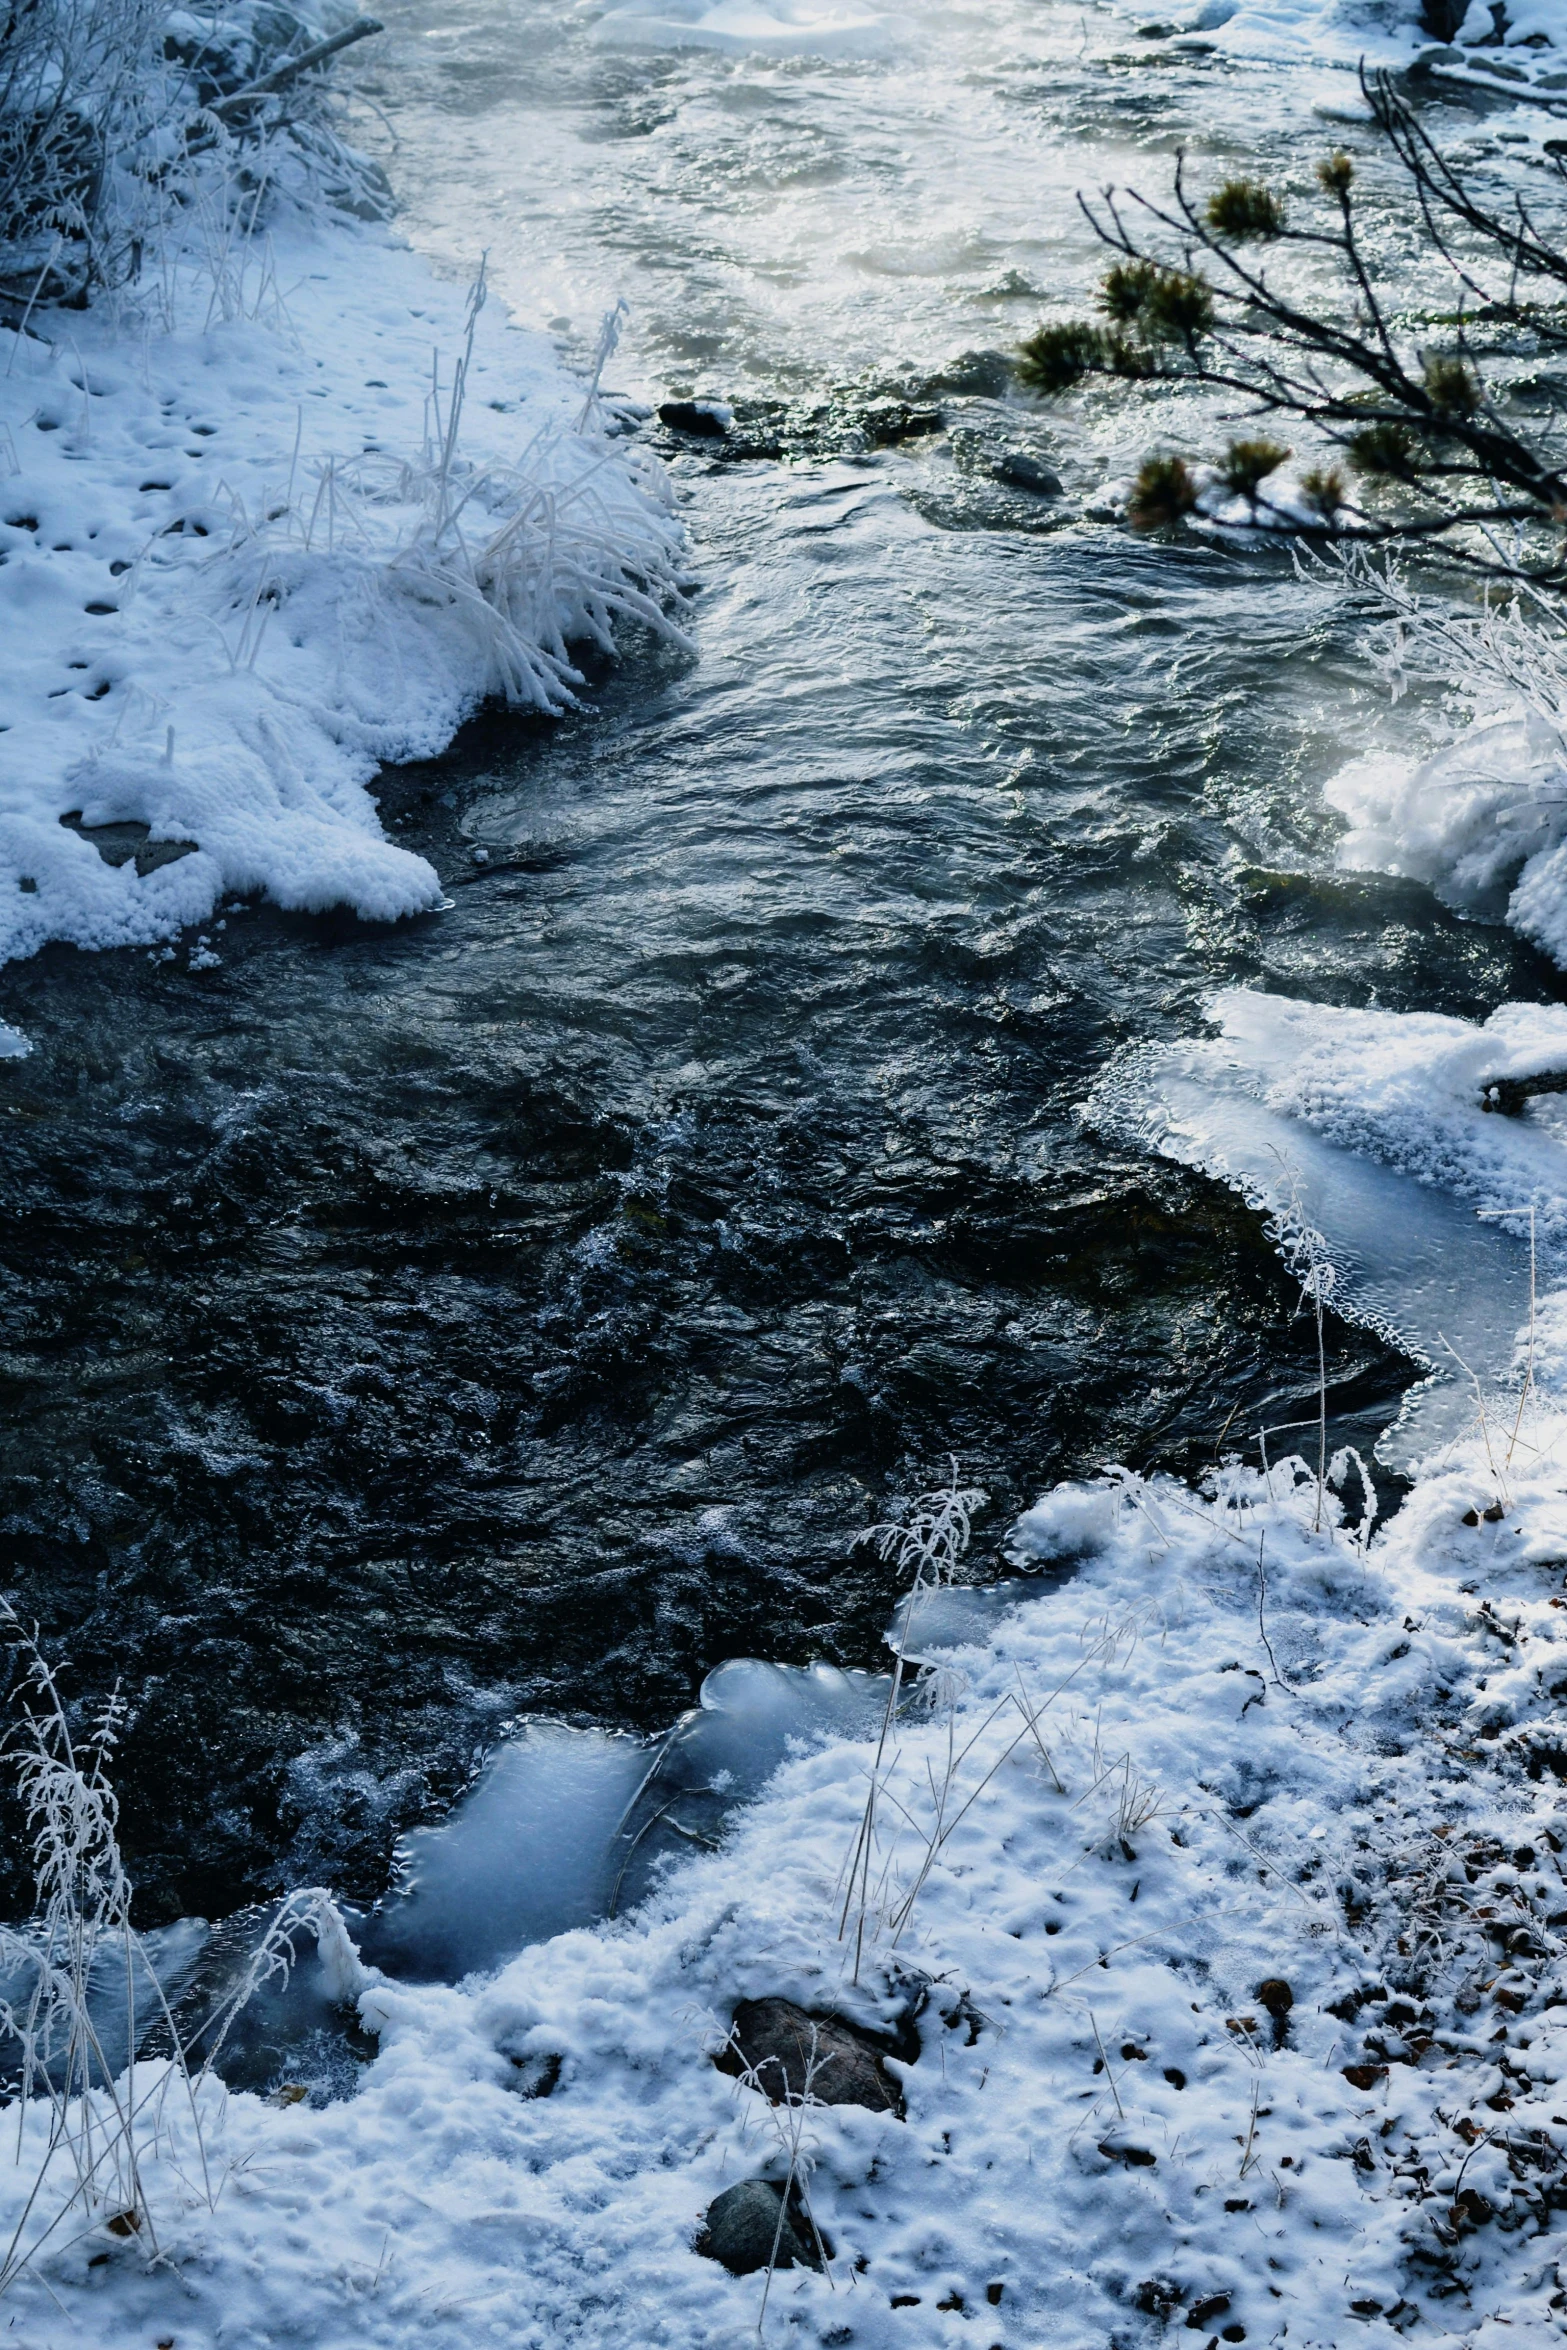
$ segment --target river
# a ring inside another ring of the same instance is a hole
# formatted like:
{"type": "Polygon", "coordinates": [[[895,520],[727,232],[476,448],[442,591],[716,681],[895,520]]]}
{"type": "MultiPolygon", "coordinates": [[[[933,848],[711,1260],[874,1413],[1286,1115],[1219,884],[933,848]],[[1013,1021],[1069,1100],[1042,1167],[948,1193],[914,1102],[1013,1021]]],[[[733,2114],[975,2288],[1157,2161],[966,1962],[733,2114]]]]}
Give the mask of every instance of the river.
{"type": "MultiPolygon", "coordinates": [[[[383,818],[442,871],[451,910],[397,930],[251,909],[229,921],[220,970],[52,949],[12,976],[6,1010],[36,1041],[5,1126],[3,1503],[16,1593],[89,1691],[121,1677],[133,1709],[121,1766],[126,1840],[147,1921],[224,1910],[303,1878],[373,1898],[398,1830],[441,1813],[506,1724],[530,1712],[651,1732],[728,1656],[874,1664],[893,1588],[858,1532],[956,1459],[991,1494],[979,1550],[993,1567],[1010,1516],[1052,1480],[1114,1460],[1197,1473],[1222,1441],[1314,1409],[1317,1340],[1257,1216],[1205,1178],[1106,1143],[1078,1114],[1100,1070],[1126,1043],[1192,1034],[1217,984],[1479,1017],[1508,997],[1558,998],[1558,973],[1503,928],[1457,921],[1415,884],[1335,871],[1321,785],[1349,755],[1407,725],[1365,665],[1354,604],[1269,554],[1134,539],[1103,513],[1102,484],[1156,439],[1161,420],[1111,399],[1047,413],[1007,400],[1002,360],[1051,296],[1089,287],[1097,256],[1072,191],[1117,176],[1158,188],[1174,154],[1299,176],[1353,108],[1347,74],[1238,65],[1071,4],[841,13],[832,27],[689,48],[551,0],[399,0],[377,73],[409,235],[454,273],[488,249],[492,292],[585,363],[614,302],[631,305],[608,385],[645,403],[710,395],[783,453],[742,457],[654,426],[692,538],[694,654],[635,640],[560,724],[484,715],[441,762],[383,778],[383,818]]],[[[1364,1332],[1329,1324],[1330,1411],[1367,1448],[1411,1370],[1364,1332]]]]}

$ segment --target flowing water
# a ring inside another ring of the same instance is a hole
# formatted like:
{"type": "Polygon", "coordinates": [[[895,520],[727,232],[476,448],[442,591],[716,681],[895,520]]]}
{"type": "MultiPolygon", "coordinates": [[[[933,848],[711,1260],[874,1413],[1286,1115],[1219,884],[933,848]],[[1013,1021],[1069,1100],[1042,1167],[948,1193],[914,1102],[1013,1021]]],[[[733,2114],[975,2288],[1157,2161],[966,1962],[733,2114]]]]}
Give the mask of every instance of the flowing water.
{"type": "MultiPolygon", "coordinates": [[[[610,384],[647,401],[712,394],[736,405],[748,457],[656,428],[694,547],[693,656],[638,642],[558,726],[486,715],[441,763],[384,778],[384,818],[441,868],[451,910],[393,931],[252,909],[230,918],[215,970],[54,951],[5,976],[3,1010],[37,1045],[7,1081],[1,1363],[9,1403],[0,1469],[13,1587],[89,1692],[121,1675],[133,1708],[122,1759],[127,1837],[149,1919],[212,1914],[306,1876],[374,1897],[397,1830],[438,1814],[519,1715],[644,1732],[666,1725],[726,1657],[873,1668],[894,1590],[858,1531],[957,1457],[992,1494],[984,1553],[1044,1483],[1111,1458],[1197,1469],[1222,1435],[1314,1409],[1317,1341],[1257,1216],[1215,1183],[1097,1134],[1077,1110],[1123,1044],[1192,1034],[1215,984],[1474,1015],[1561,983],[1508,932],[1449,918],[1419,886],[1334,873],[1319,787],[1347,756],[1399,725],[1362,661],[1352,609],[1272,556],[1132,540],[1095,502],[1158,427],[1112,402],[1054,415],[1008,401],[1000,354],[1095,263],[1071,190],[1118,174],[1158,184],[1174,151],[1298,172],[1333,137],[1347,76],[1233,66],[1065,5],[954,7],[797,33],[730,11],[707,47],[542,0],[403,0],[380,77],[410,234],[455,271],[487,244],[495,293],[583,357],[621,295],[633,305],[610,384]]],[[[1329,1326],[1331,1410],[1365,1445],[1396,1409],[1410,1366],[1365,1332],[1329,1326]]]]}

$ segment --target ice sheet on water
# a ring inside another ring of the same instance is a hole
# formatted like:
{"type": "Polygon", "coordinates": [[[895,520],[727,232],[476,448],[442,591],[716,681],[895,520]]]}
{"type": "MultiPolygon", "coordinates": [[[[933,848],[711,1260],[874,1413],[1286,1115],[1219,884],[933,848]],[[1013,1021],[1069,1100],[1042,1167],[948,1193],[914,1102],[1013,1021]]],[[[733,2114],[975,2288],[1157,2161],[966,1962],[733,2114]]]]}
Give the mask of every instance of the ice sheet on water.
{"type": "MultiPolygon", "coordinates": [[[[185,1918],[134,1939],[128,1955],[123,1935],[106,1930],[98,1939],[87,1965],[87,2010],[93,2037],[90,2065],[95,2084],[116,2079],[133,2055],[141,2055],[159,2038],[165,2048],[164,2002],[178,2002],[207,1942],[209,1929],[201,1919],[185,1918]]],[[[39,1968],[46,1963],[69,1973],[72,1956],[62,1945],[51,1950],[41,1935],[32,1940],[38,1959],[23,1955],[24,1936],[19,1936],[10,1960],[0,1967],[0,2004],[24,2019],[39,1988],[39,1968]]],[[[69,2028],[63,2019],[53,2030],[41,2030],[35,2058],[45,2076],[66,2065],[69,2028]]],[[[0,2083],[9,2091],[20,2071],[21,2043],[9,2038],[0,2050],[0,2083]]]]}
{"type": "Polygon", "coordinates": [[[500,1962],[532,1942],[593,1921],[605,1912],[608,1890],[608,1852],[616,1827],[648,1769],[648,1751],[635,1739],[548,1722],[530,1722],[496,1752],[469,1795],[441,1825],[409,1833],[398,1849],[404,1883],[369,1919],[359,1942],[364,1959],[392,1973],[421,1980],[454,1980],[500,1962]]]}
{"type": "Polygon", "coordinates": [[[492,1757],[476,1786],[445,1823],[408,1835],[400,1849],[404,1884],[365,1924],[360,1946],[365,1960],[406,1979],[453,1981],[500,1964],[530,1944],[634,1906],[672,1853],[714,1843],[729,1813],[758,1791],[799,1742],[864,1730],[885,1698],[886,1677],[820,1665],[801,1668],[735,1658],[716,1667],[703,1681],[698,1701],[656,1749],[624,1736],[544,1721],[529,1722],[492,1757]]]}
{"type": "Polygon", "coordinates": [[[854,0],[622,0],[598,18],[594,38],[610,46],[668,48],[699,47],[739,52],[821,56],[874,54],[890,46],[890,20],[878,11],[854,5],[854,0]]]}
{"type": "Polygon", "coordinates": [[[1025,1599],[1038,1596],[1049,1587],[1041,1576],[1030,1576],[984,1585],[955,1585],[922,1592],[912,1601],[907,1596],[898,1603],[887,1637],[890,1645],[901,1648],[907,1660],[918,1664],[991,1639],[1003,1617],[1025,1599]]]}
{"type": "MultiPolygon", "coordinates": [[[[1455,1356],[1488,1388],[1515,1375],[1520,1337],[1530,1317],[1529,1210],[1534,1210],[1541,1282],[1548,1291],[1567,1277],[1567,1127],[1553,1100],[1533,1100],[1519,1117],[1486,1111],[1483,1096],[1495,1081],[1567,1069],[1567,1011],[1558,1006],[1504,1005],[1484,1025],[1433,1015],[1348,1010],[1233,989],[1210,1002],[1219,1037],[1139,1052],[1118,1065],[1091,1108],[1096,1122],[1132,1132],[1169,1156],[1214,1174],[1269,1210],[1298,1250],[1326,1258],[1337,1309],[1380,1330],[1432,1368],[1381,1447],[1390,1464],[1406,1466],[1457,1434],[1473,1415],[1472,1386],[1458,1373],[1455,1356]]],[[[1535,1375],[1555,1375],[1542,1356],[1535,1375]]]]}

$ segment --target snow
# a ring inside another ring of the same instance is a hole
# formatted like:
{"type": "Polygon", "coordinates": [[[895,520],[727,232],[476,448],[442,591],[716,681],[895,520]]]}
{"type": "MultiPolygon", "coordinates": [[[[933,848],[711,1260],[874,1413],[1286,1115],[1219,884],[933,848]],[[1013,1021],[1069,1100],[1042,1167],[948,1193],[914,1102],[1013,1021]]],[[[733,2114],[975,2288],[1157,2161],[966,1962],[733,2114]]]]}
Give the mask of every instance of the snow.
{"type": "Polygon", "coordinates": [[[1160,23],[1178,40],[1196,41],[1239,60],[1298,66],[1304,62],[1336,68],[1356,65],[1363,56],[1371,63],[1405,62],[1413,48],[1430,45],[1420,31],[1418,0],[1204,0],[1163,11],[1130,5],[1130,0],[1117,0],[1117,10],[1139,26],[1160,23]]]}
{"type": "MultiPolygon", "coordinates": [[[[1567,1068],[1567,1011],[1552,1005],[1505,1004],[1481,1026],[1435,1014],[1400,1015],[1322,1006],[1240,989],[1220,991],[1207,1006],[1219,1036],[1129,1055],[1111,1070],[1090,1110],[1097,1123],[1217,1175],[1272,1213],[1296,1262],[1324,1264],[1323,1292],[1338,1309],[1378,1329],[1432,1370],[1379,1448],[1389,1462],[1406,1468],[1468,1422],[1472,1377],[1488,1388],[1509,1380],[1530,1315],[1531,1221],[1542,1311],[1567,1278],[1567,1130],[1558,1096],[1538,1097],[1517,1117],[1485,1107],[1496,1083],[1567,1068]]],[[[1537,1382],[1548,1375],[1543,1353],[1534,1366],[1537,1382]]]]}
{"type": "Polygon", "coordinates": [[[1017,1600],[980,1646],[945,1653],[945,1697],[899,1731],[887,1903],[911,1884],[952,1739],[966,1811],[924,1883],[900,1943],[877,1921],[859,1986],[838,1933],[839,1879],[862,1806],[870,1746],[830,1735],[786,1764],[718,1850],[681,1865],[630,1919],[566,1932],[459,1986],[366,1981],[358,2006],[381,2046],[355,2097],[316,2108],[206,2091],[217,2209],[196,2192],[189,2124],[170,2104],[153,2189],[164,2259],[97,2229],[14,2290],[21,2342],[346,2345],[735,2344],[755,2337],[761,2278],[733,2279],[692,2248],[704,2210],[724,2185],[779,2163],[767,2107],[711,2064],[737,1999],[777,1993],[876,2022],[924,1990],[918,2062],[898,2064],[908,2119],[842,2106],[808,2111],[812,2207],[834,2250],[830,2277],[789,2271],[773,2281],[766,2338],[835,2344],[1141,2342],[1223,2293],[1202,2337],[1384,2346],[1418,2313],[1464,2344],[1553,2338],[1559,2288],[1544,2196],[1566,2153],[1567,2008],[1551,1917],[1567,1903],[1556,1848],[1567,1836],[1556,1787],[1551,1689],[1564,1674],[1562,1421],[1538,1419],[1505,1474],[1506,1514],[1478,1441],[1430,1476],[1369,1550],[1300,1467],[1222,1470],[1203,1494],[1122,1473],[1045,1498],[1013,1530],[1016,1559],[1078,1557],[1070,1582],[1017,1600]],[[1280,2046],[1259,1986],[1282,1977],[1293,1996],[1280,2046]]]}
{"type": "Polygon", "coordinates": [[[1462,727],[1451,741],[1423,760],[1379,752],[1349,763],[1327,787],[1327,800],[1348,822],[1336,856],[1345,868],[1389,871],[1422,880],[1457,911],[1480,918],[1504,918],[1560,963],[1567,963],[1567,826],[1563,819],[1564,746],[1555,730],[1523,713],[1491,716],[1462,727]]]}
{"type": "MultiPolygon", "coordinates": [[[[1420,0],[1201,0],[1160,12],[1138,0],[1111,0],[1117,12],[1139,28],[1156,24],[1177,42],[1212,50],[1243,64],[1327,68],[1314,111],[1327,119],[1366,120],[1369,116],[1357,93],[1332,91],[1332,80],[1361,66],[1399,68],[1419,58],[1446,78],[1473,81],[1495,93],[1503,81],[1526,99],[1535,84],[1545,98],[1563,85],[1561,52],[1567,32],[1560,0],[1507,0],[1505,28],[1499,43],[1490,0],[1475,0],[1452,43],[1437,42],[1422,28],[1420,0]]],[[[1533,125],[1536,138],[1551,136],[1550,119],[1542,114],[1533,125]]]]}
{"type": "Polygon", "coordinates": [[[312,227],[295,216],[213,276],[170,265],[156,291],[0,335],[0,610],[8,652],[0,691],[0,959],[30,955],[51,938],[93,947],[167,941],[236,893],[312,911],[339,904],[379,921],[436,911],[442,892],[431,866],[384,837],[370,786],[380,763],[434,755],[488,694],[558,710],[573,694],[568,640],[608,642],[618,619],[655,620],[679,573],[679,538],[657,470],[563,372],[543,338],[507,329],[492,305],[481,310],[455,416],[452,384],[466,347],[468,290],[441,283],[385,230],[340,220],[312,227]],[[193,853],[110,864],[85,829],[129,821],[193,853]]]}

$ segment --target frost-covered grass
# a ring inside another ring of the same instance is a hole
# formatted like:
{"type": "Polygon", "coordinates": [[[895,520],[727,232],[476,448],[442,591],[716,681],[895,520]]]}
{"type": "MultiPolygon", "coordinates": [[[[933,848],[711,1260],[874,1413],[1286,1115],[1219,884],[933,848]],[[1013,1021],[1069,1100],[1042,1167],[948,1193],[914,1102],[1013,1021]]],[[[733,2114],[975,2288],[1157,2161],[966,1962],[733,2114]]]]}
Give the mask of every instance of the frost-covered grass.
{"type": "Polygon", "coordinates": [[[535,337],[512,331],[372,225],[295,222],[169,274],[152,315],[107,303],[35,335],[0,331],[0,955],[26,955],[51,938],[89,947],[159,942],[211,916],[228,893],[257,893],[296,909],[342,904],[381,920],[435,909],[442,893],[433,869],[383,836],[368,787],[380,763],[434,755],[487,695],[549,711],[572,698],[574,642],[608,646],[622,622],[660,627],[680,569],[680,539],[660,475],[535,337]],[[131,821],[193,850],[174,861],[108,863],[82,828],[131,821]]]}
{"type": "Polygon", "coordinates": [[[0,2251],[0,2295],[12,2289],[44,2258],[58,2258],[89,2237],[136,2238],[154,2263],[161,2260],[158,2197],[149,2192],[145,2172],[176,2164],[185,2188],[213,2212],[222,2183],[208,2158],[207,2125],[221,2118],[222,2091],[211,2070],[238,2016],[260,1990],[289,1978],[302,1935],[313,1937],[323,1968],[342,1995],[356,1991],[363,1976],[331,1896],[316,1888],[289,1894],[255,1941],[247,1963],[206,2012],[182,2025],[170,2004],[173,1977],[132,1923],[133,1890],[120,1851],[112,1764],[124,1717],[113,1698],[85,1733],[74,1732],[53,1670],[8,1606],[0,1611],[18,1675],[15,1712],[4,1743],[15,1773],[34,1869],[36,1908],[26,1927],[0,1927],[0,2056],[12,2102],[14,2187],[0,2251]],[[158,2052],[147,2055],[149,2027],[158,2052]]]}

